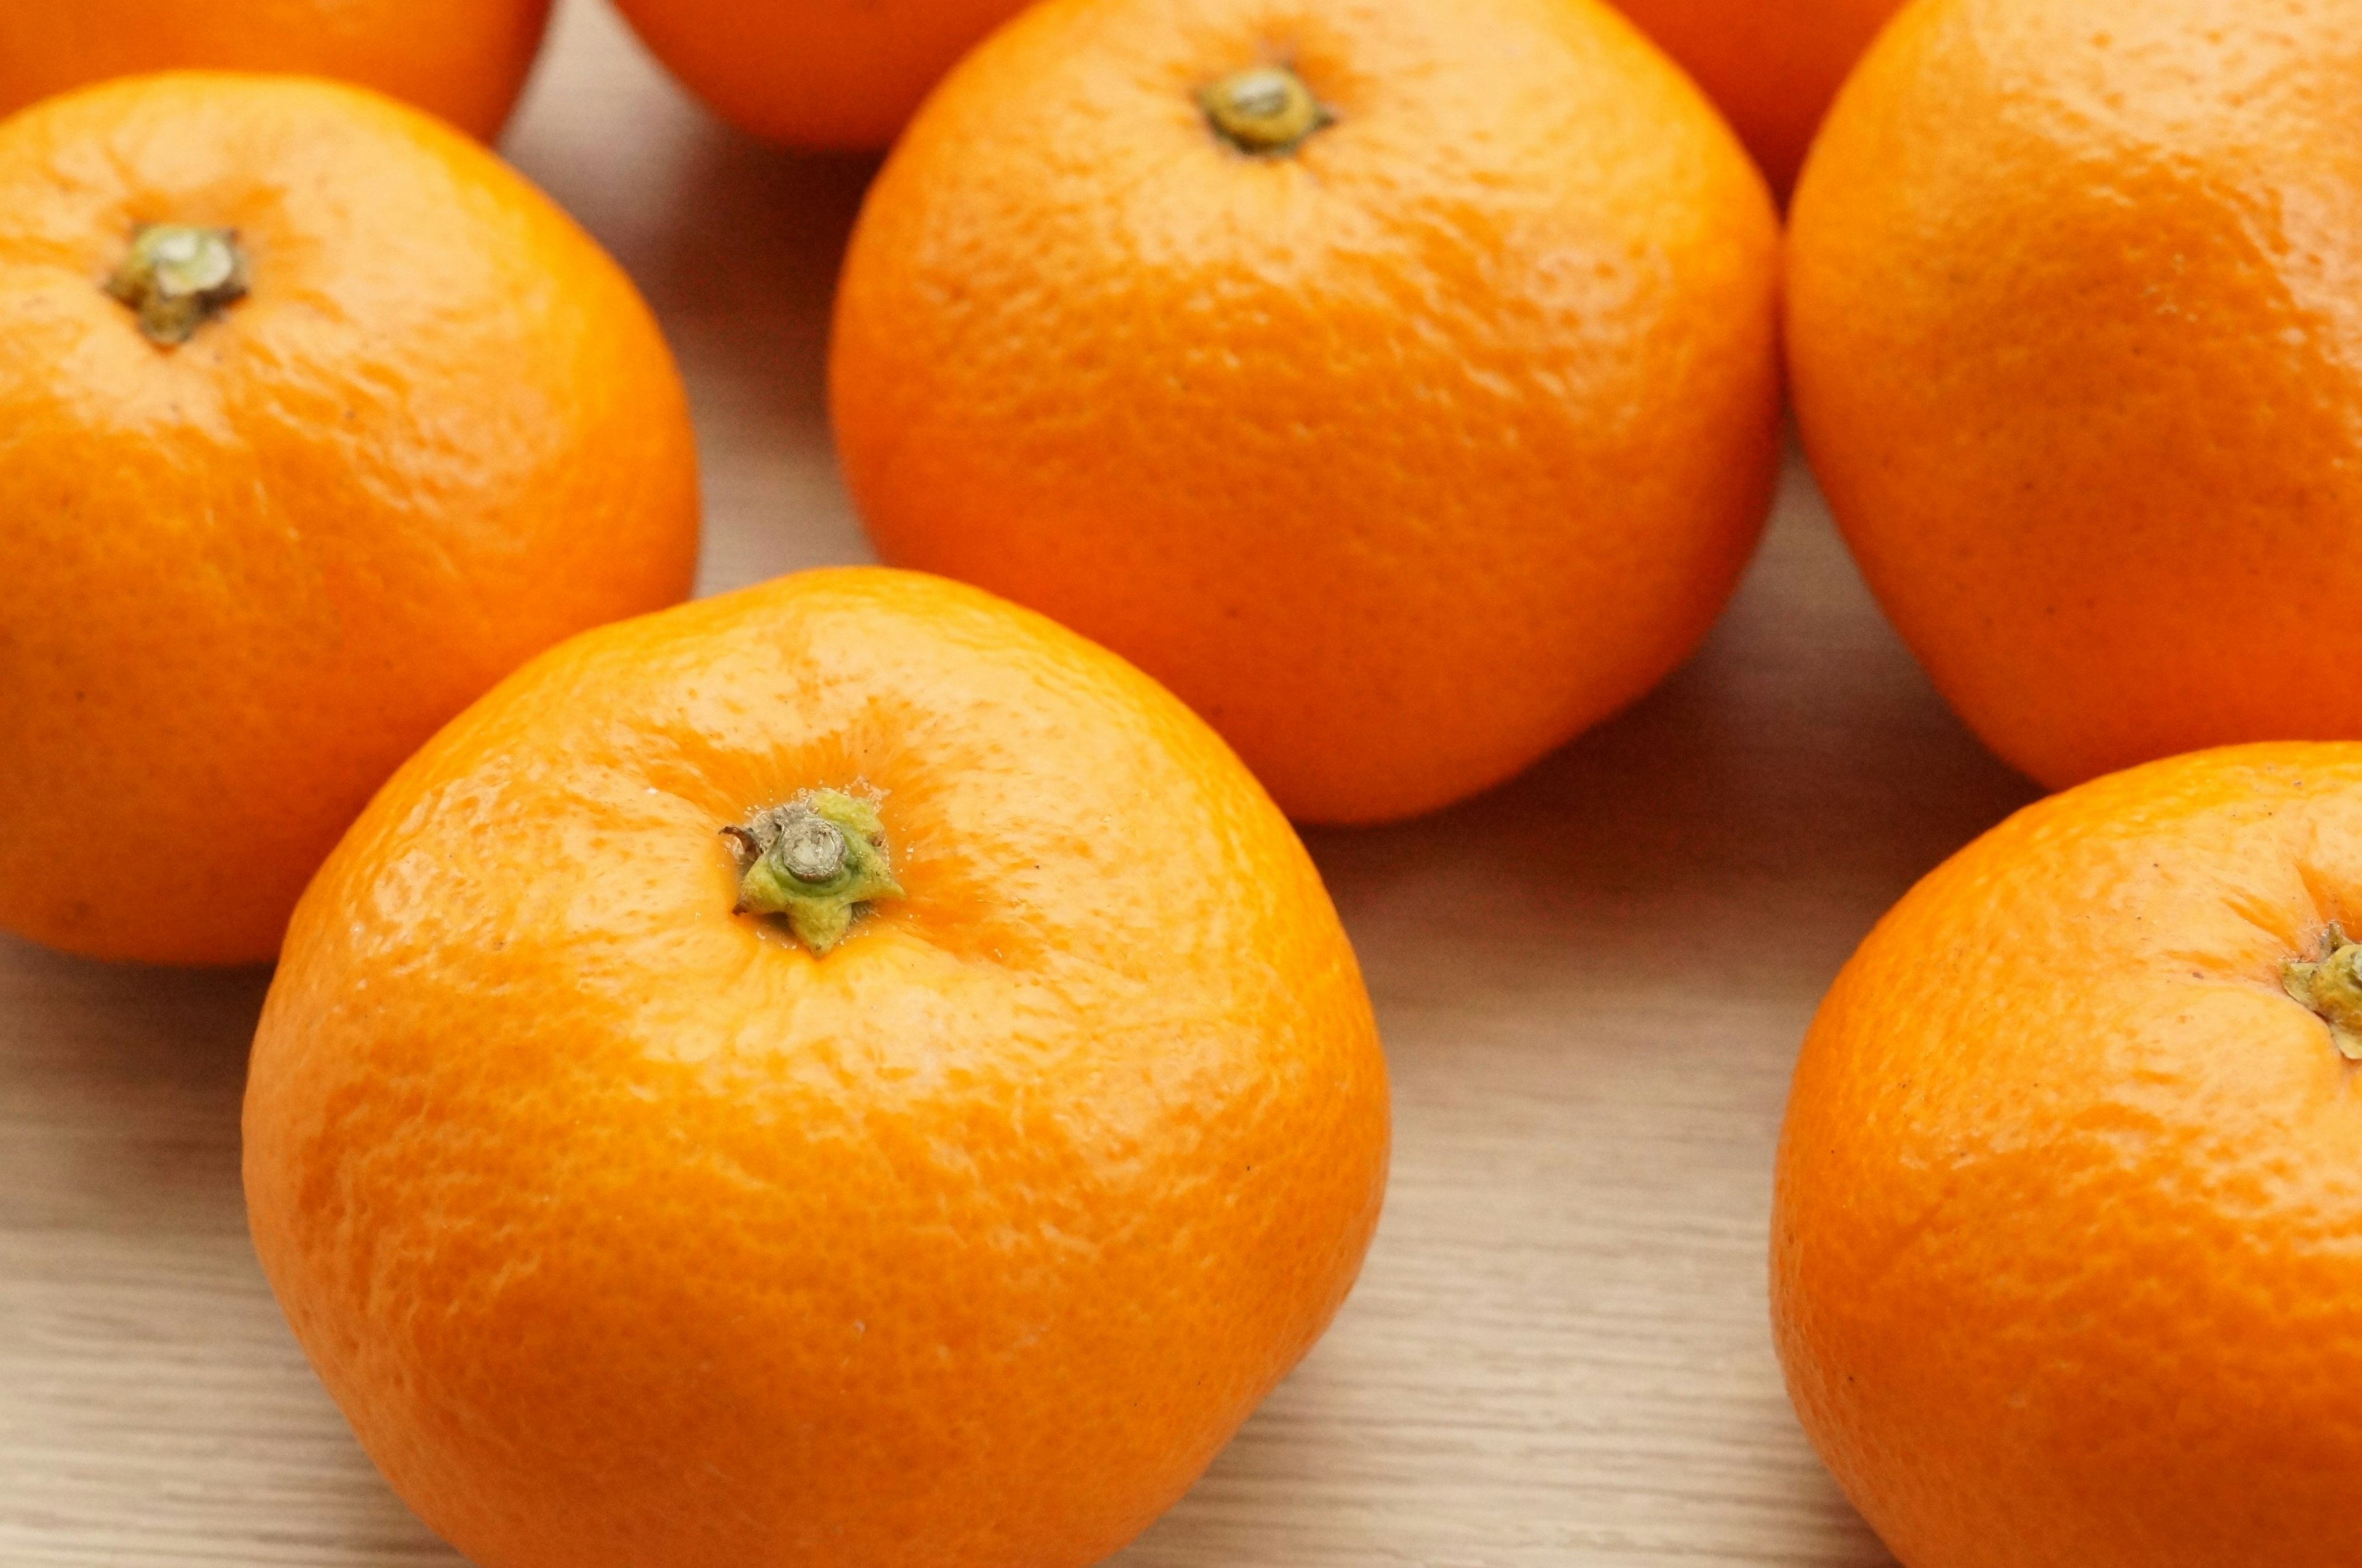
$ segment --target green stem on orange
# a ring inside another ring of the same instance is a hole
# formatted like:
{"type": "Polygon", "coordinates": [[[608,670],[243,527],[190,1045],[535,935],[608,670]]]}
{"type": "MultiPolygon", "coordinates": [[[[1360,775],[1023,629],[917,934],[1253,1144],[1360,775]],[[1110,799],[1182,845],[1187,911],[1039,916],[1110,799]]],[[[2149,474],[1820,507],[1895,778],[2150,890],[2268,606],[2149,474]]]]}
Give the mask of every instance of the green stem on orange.
{"type": "Polygon", "coordinates": [[[816,955],[826,954],[845,938],[856,918],[878,900],[906,896],[893,874],[882,823],[873,803],[836,790],[813,790],[721,831],[731,840],[742,867],[734,912],[781,917],[795,938],[816,955]]]}
{"type": "Polygon", "coordinates": [[[1283,157],[1335,119],[1293,71],[1279,65],[1262,65],[1231,72],[1199,90],[1198,102],[1213,129],[1239,150],[1254,156],[1283,157]]]}
{"type": "Polygon", "coordinates": [[[2288,994],[2320,1016],[2329,1026],[2336,1047],[2347,1060],[2362,1062],[2362,945],[2351,942],[2334,922],[2328,928],[2323,958],[2316,962],[2291,961],[2283,966],[2282,983],[2288,994]]]}
{"type": "Polygon", "coordinates": [[[155,345],[170,348],[186,342],[200,326],[248,293],[247,263],[233,229],[168,224],[143,226],[136,230],[129,254],[104,286],[107,293],[136,310],[141,331],[155,345]]]}

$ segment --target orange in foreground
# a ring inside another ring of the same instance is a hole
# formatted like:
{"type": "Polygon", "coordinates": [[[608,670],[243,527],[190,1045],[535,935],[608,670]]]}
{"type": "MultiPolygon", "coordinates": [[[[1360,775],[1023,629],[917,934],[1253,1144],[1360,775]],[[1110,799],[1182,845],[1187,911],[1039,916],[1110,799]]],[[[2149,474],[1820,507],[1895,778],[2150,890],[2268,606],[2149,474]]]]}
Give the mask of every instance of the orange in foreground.
{"type": "Polygon", "coordinates": [[[1736,580],[1762,524],[1776,457],[1776,221],[1761,181],[1712,109],[1652,48],[1592,0],[1414,0],[1275,9],[1255,0],[1050,0],[1006,28],[961,64],[914,122],[873,187],[844,265],[831,361],[833,416],[849,487],[884,558],[975,581],[1044,611],[1138,662],[1209,718],[1295,817],[1363,822],[1425,812],[1499,781],[1647,690],[1697,644],[1736,580]]]}
{"type": "Polygon", "coordinates": [[[480,139],[492,139],[509,116],[541,44],[551,0],[274,0],[265,6],[245,0],[0,0],[0,116],[45,96],[109,78],[173,69],[200,68],[313,74],[344,80],[381,91],[446,118],[480,139]]]}
{"type": "Polygon", "coordinates": [[[1790,190],[1824,114],[1852,66],[1903,0],[1613,0],[1614,4],[1688,71],[1729,119],[1779,192],[1790,190]]]}
{"type": "Polygon", "coordinates": [[[2350,0],[1930,0],[1906,8],[1871,53],[1832,114],[1793,206],[1789,338],[1799,425],[1838,522],[1886,612],[1961,716],[2005,759],[2054,788],[2166,754],[2247,740],[2362,738],[2362,685],[2352,678],[2346,635],[2362,618],[2362,556],[2343,546],[2362,525],[2362,147],[2351,130],[2362,90],[2362,6],[2350,0]]]}
{"type": "Polygon", "coordinates": [[[1353,1280],[1380,1209],[1389,1137],[1385,1069],[1354,959],[1313,867],[1285,821],[1211,731],[1137,670],[1043,619],[944,580],[871,569],[810,573],[584,635],[531,664],[444,731],[384,789],[306,894],[264,1011],[245,1104],[245,1174],[256,1247],[296,1333],[374,1459],[420,1516],[482,1568],[710,1568],[722,1564],[1080,1568],[1113,1551],[1175,1500],[1328,1322],[1353,1280]]]}
{"type": "Polygon", "coordinates": [[[2114,775],[2025,809],[1929,876],[1872,932],[1820,1008],[1798,1064],[1779,1154],[1772,1289],[1777,1340],[1798,1415],[1849,1497],[1910,1568],[2341,1568],[2362,1557],[2351,1484],[2362,1455],[2352,1391],[2362,1383],[2362,1255],[2354,1243],[2362,1218],[2362,953],[2343,933],[2362,934],[2362,745],[2279,744],[2199,753],[2114,775]]]}
{"type": "Polygon", "coordinates": [[[615,0],[644,42],[681,81],[722,116],[757,137],[808,148],[882,149],[892,141],[926,94],[968,49],[1024,6],[1023,0],[615,0]]]}
{"type": "Polygon", "coordinates": [[[579,629],[677,601],[690,586],[699,501],[685,399],[659,332],[625,278],[556,207],[475,143],[424,115],[360,90],[298,79],[186,74],[127,80],[55,99],[0,124],[0,928],[97,957],[214,963],[270,959],[301,888],[374,790],[436,728],[527,657],[579,629]]]}

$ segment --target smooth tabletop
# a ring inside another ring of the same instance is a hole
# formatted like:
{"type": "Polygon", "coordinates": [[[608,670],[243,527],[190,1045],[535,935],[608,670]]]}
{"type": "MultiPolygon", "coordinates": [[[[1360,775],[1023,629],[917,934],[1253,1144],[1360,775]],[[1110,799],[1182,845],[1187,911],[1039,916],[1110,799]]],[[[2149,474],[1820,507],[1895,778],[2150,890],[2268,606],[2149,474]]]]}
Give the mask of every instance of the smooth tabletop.
{"type": "MultiPolygon", "coordinates": [[[[1702,654],[1650,698],[1502,789],[1446,813],[1389,829],[1308,834],[1366,967],[1395,1077],[1396,1144],[1388,1207],[1361,1284],[1330,1334],[1175,1509],[1115,1561],[1128,1568],[1734,1564],[1865,1568],[1891,1562],[1815,1461],[1785,1403],[1766,1322],[1765,1255],[1772,1151],[1793,1055],[1816,1000],[1855,943],[1919,874],[2034,794],[1959,729],[1875,612],[1800,464],[1792,460],[1762,554],[1702,654]]],[[[153,971],[74,961],[0,938],[0,1562],[11,1566],[218,1564],[362,1568],[458,1563],[378,1480],[281,1323],[247,1242],[238,1178],[237,1119],[245,1054],[268,974],[153,971]]],[[[834,264],[875,161],[767,149],[719,126],[668,84],[599,0],[569,0],[505,151],[619,256],[655,304],[688,376],[705,464],[707,591],[869,555],[836,480],[825,425],[823,357],[834,264]]]]}

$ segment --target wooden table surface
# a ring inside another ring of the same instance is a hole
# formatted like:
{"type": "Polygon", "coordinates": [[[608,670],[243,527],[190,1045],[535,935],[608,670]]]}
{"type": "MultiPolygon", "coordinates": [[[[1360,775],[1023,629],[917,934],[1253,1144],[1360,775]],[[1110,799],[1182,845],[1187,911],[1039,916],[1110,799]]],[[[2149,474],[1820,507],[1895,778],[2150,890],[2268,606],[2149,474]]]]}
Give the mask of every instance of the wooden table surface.
{"type": "MultiPolygon", "coordinates": [[[[1890,1561],[1827,1479],[1791,1418],[1769,1342],[1763,1275],[1772,1154],[1793,1053],[1820,993],[1867,927],[1919,874],[2032,794],[1951,720],[1868,601],[1801,466],[1792,462],[1763,553],[1703,654],[1645,703],[1485,798],[1414,825],[1309,836],[1367,969],[1395,1076],[1397,1142],[1388,1208],[1363,1280],[1331,1332],[1179,1506],[1117,1561],[1127,1568],[1716,1563],[1865,1568],[1890,1561]]],[[[237,1130],[244,1054],[268,977],[92,966],[0,939],[0,1564],[301,1564],[321,1568],[458,1563],[380,1483],[287,1333],[248,1250],[239,1193],[237,1130]]],[[[826,310],[837,255],[873,163],[768,150],[721,127],[673,90],[597,0],[572,0],[505,150],[617,253],[653,300],[686,369],[704,449],[709,590],[868,554],[834,477],[822,403],[826,310]]]]}

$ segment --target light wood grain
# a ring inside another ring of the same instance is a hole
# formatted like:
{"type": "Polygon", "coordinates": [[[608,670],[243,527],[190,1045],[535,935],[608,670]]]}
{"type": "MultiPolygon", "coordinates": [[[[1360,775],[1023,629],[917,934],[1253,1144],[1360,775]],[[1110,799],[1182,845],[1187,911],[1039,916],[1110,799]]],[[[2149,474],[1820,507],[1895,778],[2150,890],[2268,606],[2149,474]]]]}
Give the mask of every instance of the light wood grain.
{"type": "MultiPolygon", "coordinates": [[[[1865,1568],[1889,1561],[1827,1482],[1789,1416],[1769,1344],[1762,1283],[1771,1155],[1792,1052],[1822,988],[1871,922],[1919,874],[2030,794],[1950,720],[1867,601],[1802,469],[1792,464],[1765,550],[1703,655],[1643,705],[1488,797],[1421,823],[1311,838],[1367,967],[1395,1072],[1398,1140],[1389,1207],[1363,1280],[1333,1331],[1180,1506],[1118,1561],[1131,1568],[1716,1563],[1865,1568]]],[[[273,1564],[362,1568],[457,1563],[379,1482],[289,1339],[246,1245],[236,1138],[243,1055],[267,977],[89,966],[0,940],[0,1562],[19,1565],[273,1564]]],[[[833,474],[822,410],[826,312],[835,259],[873,163],[769,151],[722,129],[671,89],[602,8],[571,4],[507,150],[624,259],[657,305],[690,380],[708,483],[707,589],[867,554],[833,474]]]]}

